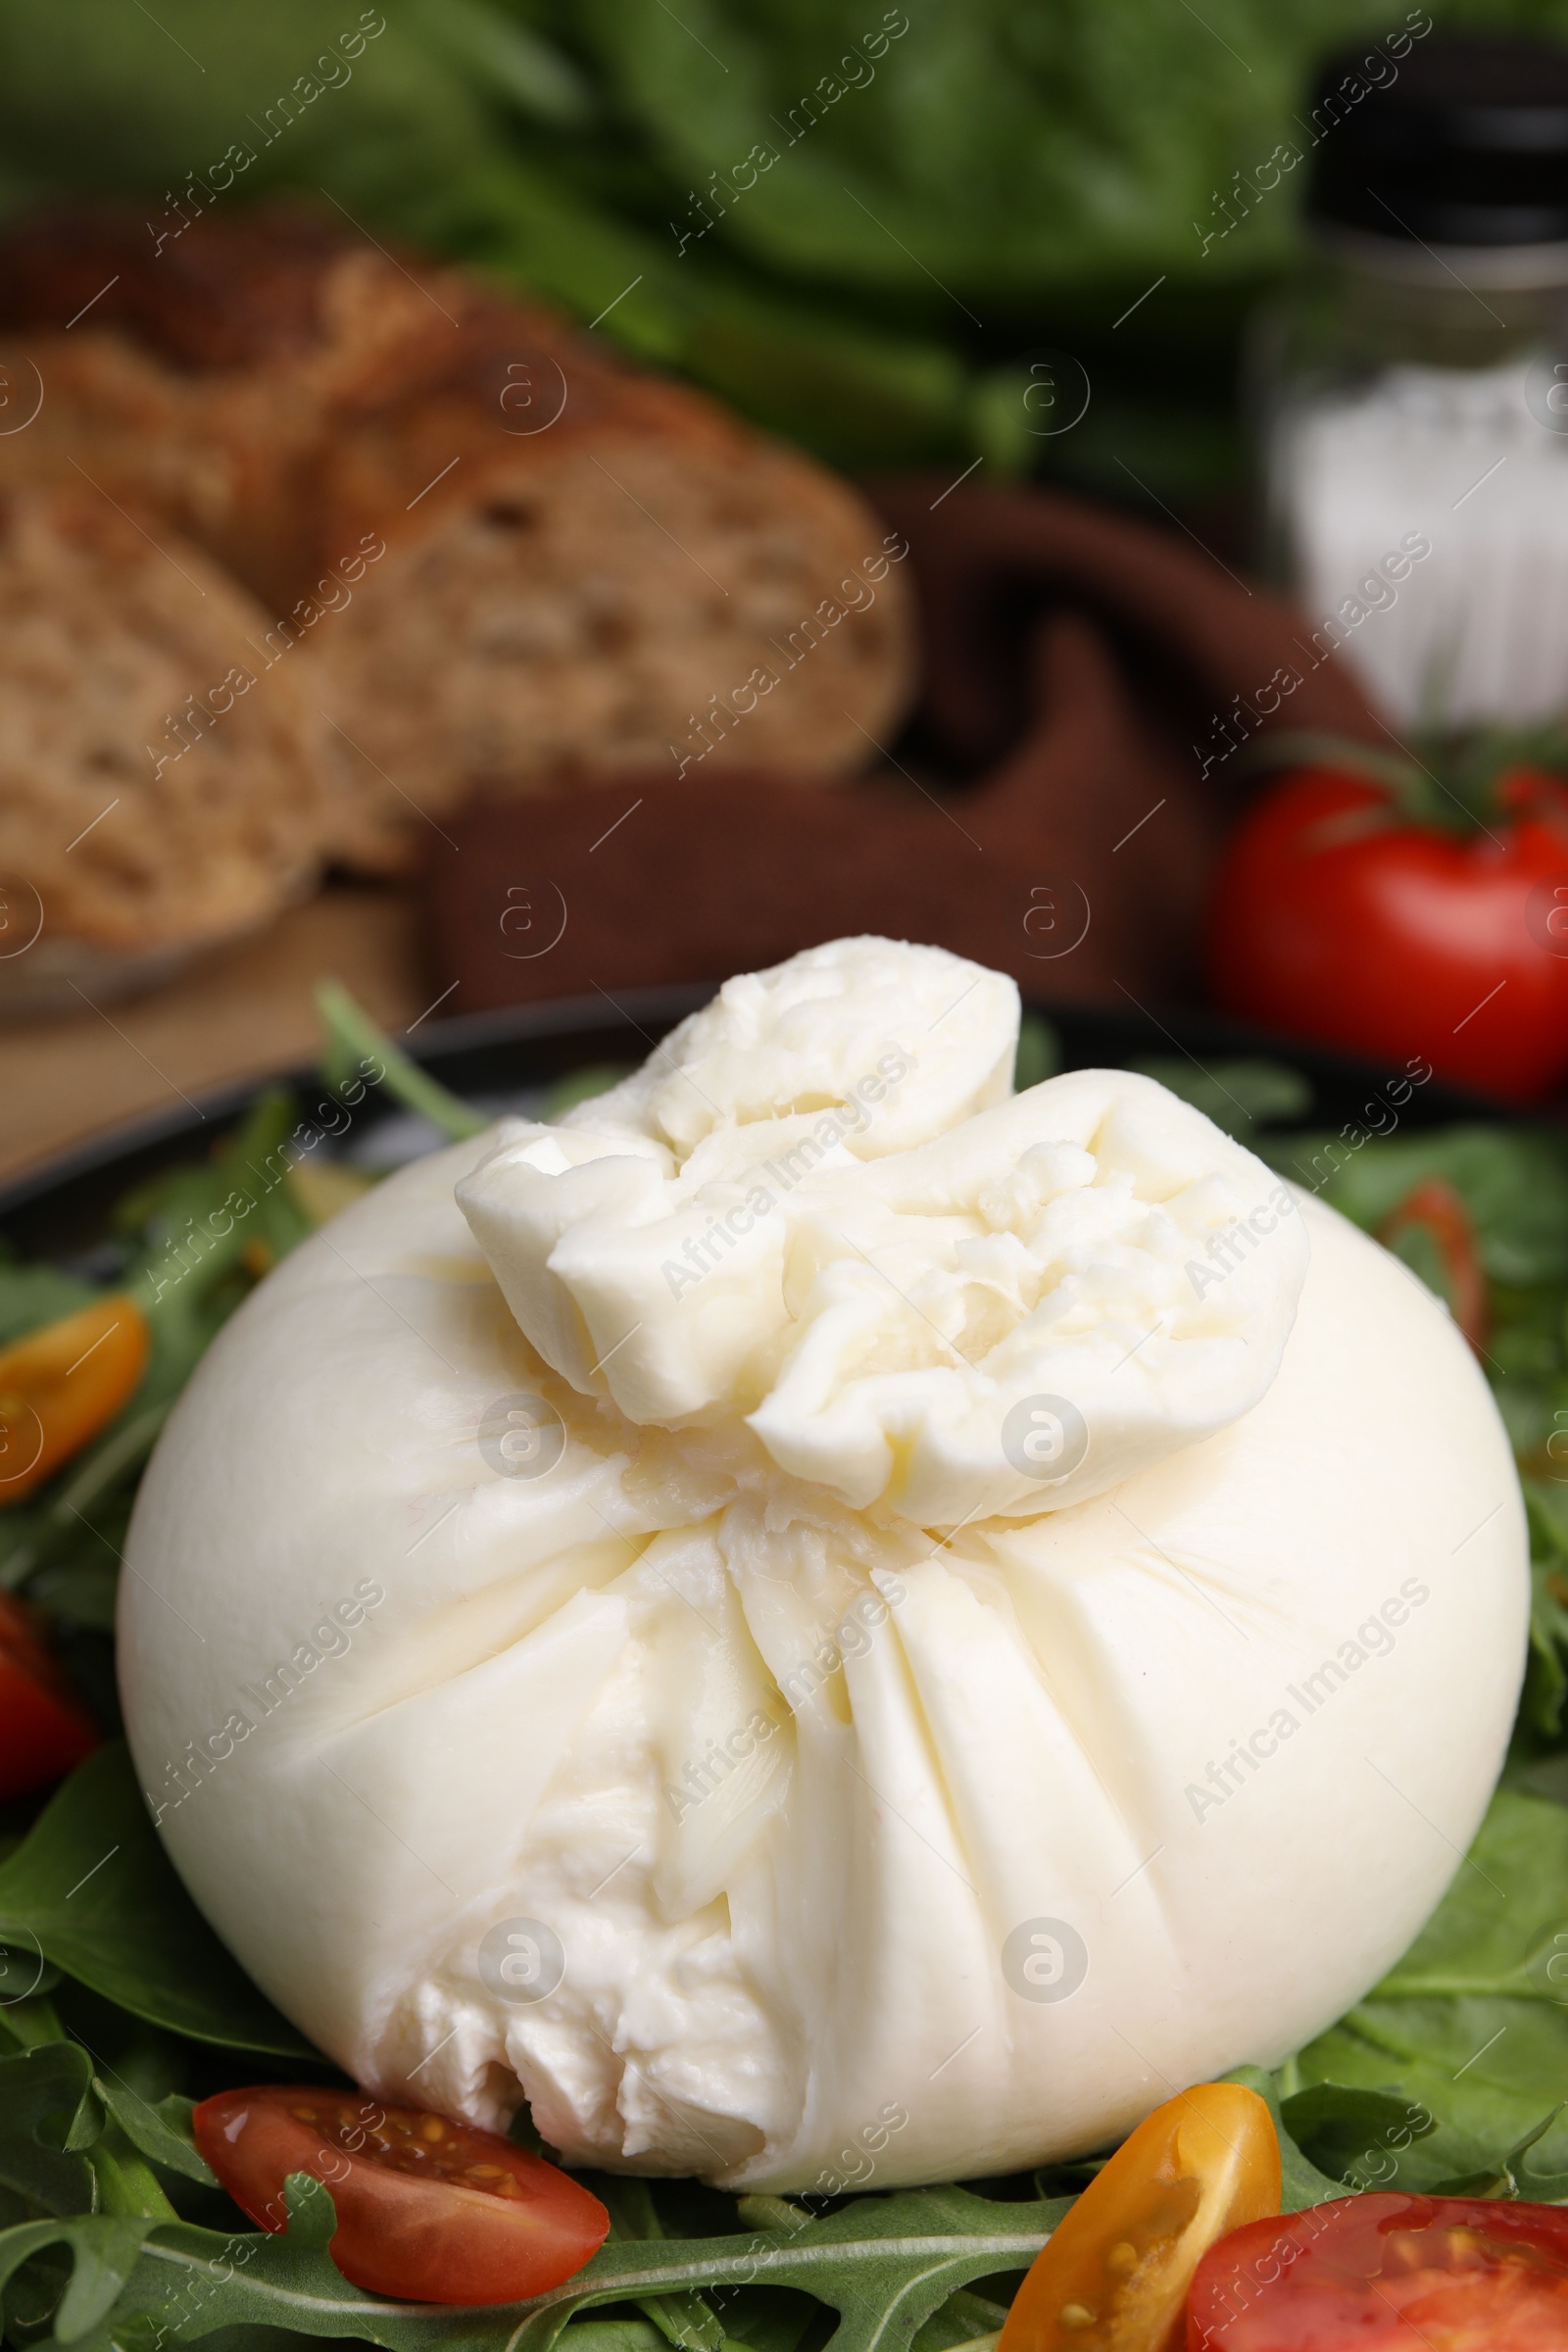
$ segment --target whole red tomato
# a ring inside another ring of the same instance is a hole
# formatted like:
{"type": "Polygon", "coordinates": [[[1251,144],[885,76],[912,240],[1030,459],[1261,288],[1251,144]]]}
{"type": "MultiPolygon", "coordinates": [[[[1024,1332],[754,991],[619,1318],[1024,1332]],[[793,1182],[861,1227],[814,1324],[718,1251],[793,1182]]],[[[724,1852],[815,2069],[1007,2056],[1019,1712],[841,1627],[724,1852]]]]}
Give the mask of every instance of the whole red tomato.
{"type": "Polygon", "coordinates": [[[1407,816],[1390,788],[1326,763],[1298,768],[1271,786],[1240,821],[1223,858],[1213,897],[1208,943],[1211,987],[1219,1005],[1241,1018],[1381,1057],[1424,1055],[1439,1072],[1495,1095],[1524,1100],[1543,1094],[1568,1071],[1568,786],[1544,770],[1515,765],[1498,776],[1473,828],[1462,830],[1407,816]]]}

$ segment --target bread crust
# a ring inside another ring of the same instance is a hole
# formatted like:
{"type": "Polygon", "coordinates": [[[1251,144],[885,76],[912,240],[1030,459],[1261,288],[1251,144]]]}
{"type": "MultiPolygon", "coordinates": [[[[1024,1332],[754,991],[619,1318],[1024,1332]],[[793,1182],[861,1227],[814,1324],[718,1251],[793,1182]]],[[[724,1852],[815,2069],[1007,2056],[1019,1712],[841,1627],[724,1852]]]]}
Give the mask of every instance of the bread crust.
{"type": "Polygon", "coordinates": [[[296,666],[316,672],[338,808],[335,853],[368,870],[396,871],[418,857],[428,826],[478,788],[503,797],[567,788],[584,774],[707,759],[712,767],[770,765],[810,783],[860,767],[902,714],[911,678],[910,608],[880,524],[854,491],[806,458],[751,430],[691,389],[632,368],[542,307],[509,302],[465,274],[346,238],[328,223],[297,213],[205,217],[158,254],[142,221],[95,209],[29,224],[0,247],[0,360],[19,364],[21,329],[43,376],[49,425],[0,441],[0,480],[63,480],[73,460],[132,514],[156,513],[193,538],[309,641],[296,666]],[[373,541],[383,550],[355,584],[342,576],[373,541]],[[87,319],[68,329],[69,306],[92,301],[87,319]]]}

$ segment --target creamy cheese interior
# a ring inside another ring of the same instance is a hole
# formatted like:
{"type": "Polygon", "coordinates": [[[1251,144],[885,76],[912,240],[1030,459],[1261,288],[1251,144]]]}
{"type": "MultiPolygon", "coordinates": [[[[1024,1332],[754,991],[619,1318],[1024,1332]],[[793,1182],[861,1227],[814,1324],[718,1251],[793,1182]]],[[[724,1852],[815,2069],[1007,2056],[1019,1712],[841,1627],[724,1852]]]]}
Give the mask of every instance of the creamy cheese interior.
{"type": "Polygon", "coordinates": [[[1257,1400],[1276,1373],[1308,1257],[1304,1228],[1288,1192],[1259,1162],[1161,1087],[1124,1072],[1085,1072],[1010,1096],[1019,1008],[1013,984],[939,952],[858,939],[802,955],[772,972],[733,981],[632,1079],[552,1128],[513,1123],[457,1197],[525,1336],[580,1396],[606,1399],[635,1424],[728,1432],[738,1465],[756,1454],[857,1510],[925,1527],[1077,1503],[1230,1421],[1257,1400]]]}
{"type": "Polygon", "coordinates": [[[397,1176],[281,1265],[223,1332],[158,1447],[127,1542],[121,1669],[132,1745],[161,1829],[197,1898],[272,1997],[347,2068],[377,2088],[499,2123],[526,2096],[544,2137],[573,2160],[783,2188],[961,2178],[1093,2147],[1184,2082],[1285,2054],[1348,2006],[1403,1947],[1446,1882],[1494,1779],[1521,1673],[1529,1575],[1512,1459],[1483,1380],[1442,1307],[1393,1259],[1147,1078],[1086,1070],[1011,1095],[1018,1000],[1010,981],[935,950],[854,939],[733,981],[627,1082],[550,1126],[514,1121],[397,1176]]]}

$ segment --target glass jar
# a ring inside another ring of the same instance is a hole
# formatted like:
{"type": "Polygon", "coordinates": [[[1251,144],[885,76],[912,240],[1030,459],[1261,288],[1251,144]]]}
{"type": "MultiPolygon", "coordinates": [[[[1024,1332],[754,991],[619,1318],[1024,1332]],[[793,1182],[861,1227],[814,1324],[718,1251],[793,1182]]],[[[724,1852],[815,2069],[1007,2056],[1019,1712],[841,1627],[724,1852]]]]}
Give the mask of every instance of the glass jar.
{"type": "Polygon", "coordinates": [[[1251,353],[1268,572],[1306,608],[1313,662],[1342,648],[1396,724],[1526,723],[1568,708],[1568,50],[1530,43],[1429,38],[1378,86],[1332,61],[1312,116],[1318,125],[1337,95],[1342,111],[1318,133],[1307,206],[1316,252],[1297,282],[1259,322],[1251,353]]]}

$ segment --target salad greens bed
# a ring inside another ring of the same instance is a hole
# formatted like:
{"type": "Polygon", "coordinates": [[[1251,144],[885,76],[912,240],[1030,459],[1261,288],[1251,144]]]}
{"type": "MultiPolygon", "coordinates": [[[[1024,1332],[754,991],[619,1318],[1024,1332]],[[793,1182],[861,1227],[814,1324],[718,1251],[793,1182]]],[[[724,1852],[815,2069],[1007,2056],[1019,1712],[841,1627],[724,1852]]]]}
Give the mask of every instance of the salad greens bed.
{"type": "Polygon", "coordinates": [[[0,22],[0,205],[103,191],[144,201],[153,237],[262,194],[294,189],[377,235],[414,238],[548,297],[647,362],[690,374],[763,422],[851,466],[975,460],[1022,471],[1044,465],[1118,495],[1200,495],[1236,469],[1231,353],[1245,302],[1296,256],[1300,191],[1315,135],[1307,115],[1314,63],[1336,42],[1424,37],[1423,26],[1565,30],[1568,0],[1213,0],[1200,12],[1167,0],[972,0],[964,7],[906,0],[405,0],[395,9],[313,0],[172,0],[152,11],[117,0],[12,0],[0,22]],[[1095,386],[1088,416],[1069,432],[1029,368],[1045,346],[1078,360],[1095,386]]]}
{"type": "MultiPolygon", "coordinates": [[[[574,2278],[523,2305],[474,2309],[396,2304],[351,2286],[325,2252],[336,2222],[327,2188],[296,2175],[283,2235],[256,2233],[218,2185],[190,2137],[193,2099],[245,2081],[338,2079],[250,1983],[196,1910],[164,1854],[120,1740],[90,1756],[30,1819],[17,1808],[0,1842],[0,2304],[8,2342],[136,2352],[216,2335],[226,2352],[287,2352],[282,2338],[353,2338],[404,2352],[544,2352],[566,2330],[565,2352],[990,2352],[1017,2278],[1103,2156],[1004,2180],[881,2192],[874,2151],[849,2149],[819,2195],[736,2197],[693,2182],[587,2178],[612,2215],[612,2238],[574,2278]]],[[[1445,1899],[1404,1959],[1347,2016],[1274,2074],[1237,2072],[1268,2099],[1281,2134],[1287,2212],[1372,2185],[1568,2202],[1568,1136],[1494,1123],[1405,1134],[1281,1132],[1310,1106],[1305,1081],[1273,1062],[1145,1063],[1290,1174],[1374,1232],[1418,1184],[1441,1178],[1464,1203],[1487,1281],[1492,1320],[1483,1359],[1519,1454],[1535,1550],[1536,1600],[1529,1677],[1504,1781],[1445,1899]]],[[[40,1608],[107,1727],[116,1723],[109,1641],[115,1576],[135,1481],[169,1407],[215,1330],[269,1265],[375,1178],[327,1147],[339,1111],[378,1086],[416,1117],[415,1148],[487,1123],[401,1054],[339,990],[325,989],[322,1102],[270,1090],[206,1163],[166,1173],[122,1201],[101,1249],[70,1268],[0,1259],[0,1346],[116,1287],[132,1289],[148,1314],[154,1345],[142,1385],[114,1422],[26,1503],[0,1513],[0,1582],[40,1608]],[[252,1204],[217,1233],[237,1191],[252,1204]]],[[[1055,1066],[1050,1028],[1031,1016],[1020,1047],[1020,1078],[1031,1084],[1055,1066]]],[[[1395,1237],[1415,1273],[1441,1290],[1446,1271],[1418,1223],[1395,1237]]],[[[582,1073],[534,1105],[545,1116],[613,1080],[607,1070],[582,1073]]],[[[538,2147],[525,2114],[514,2135],[538,2147]]]]}

